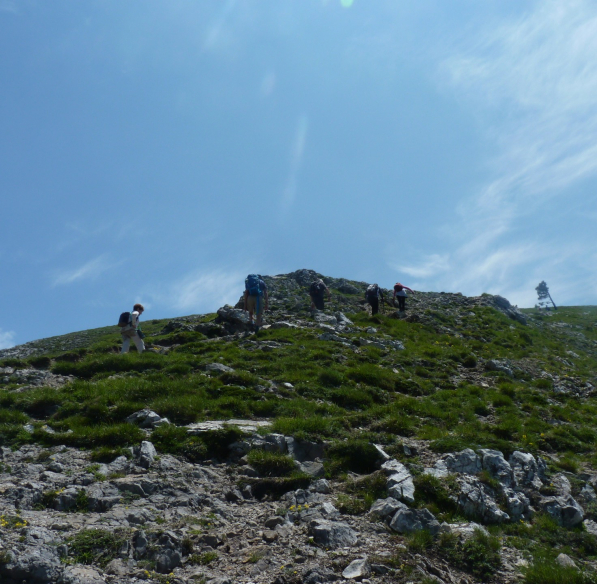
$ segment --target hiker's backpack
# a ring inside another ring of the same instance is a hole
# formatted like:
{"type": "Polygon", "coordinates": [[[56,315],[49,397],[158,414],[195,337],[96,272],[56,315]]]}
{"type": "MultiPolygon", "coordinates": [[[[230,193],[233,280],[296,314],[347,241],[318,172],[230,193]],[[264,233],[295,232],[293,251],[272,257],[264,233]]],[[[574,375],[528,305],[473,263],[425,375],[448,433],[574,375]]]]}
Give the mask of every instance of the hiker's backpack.
{"type": "Polygon", "coordinates": [[[378,297],[378,295],[379,287],[374,284],[370,284],[372,285],[369,285],[366,291],[365,296],[367,300],[372,300],[378,297]]]}
{"type": "Polygon", "coordinates": [[[119,318],[118,325],[120,327],[124,327],[129,325],[132,324],[132,316],[130,312],[122,312],[119,318]]]}
{"type": "Polygon", "coordinates": [[[245,280],[245,288],[250,296],[258,296],[262,294],[262,290],[259,276],[254,274],[249,274],[245,280]]]}
{"type": "Polygon", "coordinates": [[[322,284],[324,283],[318,281],[314,281],[310,286],[309,291],[309,293],[313,295],[317,295],[322,294],[325,290],[325,284],[322,284]]]}
{"type": "Polygon", "coordinates": [[[396,283],[394,287],[394,290],[397,292],[399,292],[403,290],[403,286],[399,283],[396,283]]]}

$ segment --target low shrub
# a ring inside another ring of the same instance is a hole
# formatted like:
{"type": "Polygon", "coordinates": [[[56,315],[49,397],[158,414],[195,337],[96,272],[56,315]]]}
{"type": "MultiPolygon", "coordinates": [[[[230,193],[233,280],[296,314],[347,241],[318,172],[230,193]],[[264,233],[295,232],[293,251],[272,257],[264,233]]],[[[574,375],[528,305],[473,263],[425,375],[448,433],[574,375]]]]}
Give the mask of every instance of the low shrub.
{"type": "Polygon", "coordinates": [[[327,466],[328,473],[332,476],[336,476],[341,472],[351,471],[361,474],[368,474],[376,470],[379,454],[376,448],[369,442],[356,438],[358,439],[348,439],[342,442],[336,442],[329,447],[326,453],[328,457],[327,466]]]}
{"type": "Polygon", "coordinates": [[[340,387],[344,380],[344,376],[339,372],[333,369],[327,369],[320,373],[318,377],[319,382],[325,387],[340,387]]]}
{"type": "Polygon", "coordinates": [[[290,456],[272,452],[268,452],[263,450],[252,449],[247,456],[249,464],[255,468],[261,476],[274,477],[287,476],[295,470],[296,466],[294,460],[290,456]]]}
{"type": "Polygon", "coordinates": [[[597,576],[594,574],[589,574],[572,567],[564,567],[559,565],[552,559],[542,557],[535,559],[531,565],[524,572],[524,584],[593,584],[597,583],[597,576]]]}
{"type": "Polygon", "coordinates": [[[116,557],[127,539],[125,531],[119,530],[84,529],[68,540],[68,545],[69,555],[73,557],[74,562],[89,565],[94,564],[98,564],[103,567],[116,557]]]}
{"type": "Polygon", "coordinates": [[[501,544],[497,538],[488,534],[480,529],[476,529],[473,535],[464,539],[454,534],[449,533],[441,535],[439,541],[439,554],[454,566],[469,572],[478,578],[485,580],[492,577],[501,566],[500,550],[501,544]]]}

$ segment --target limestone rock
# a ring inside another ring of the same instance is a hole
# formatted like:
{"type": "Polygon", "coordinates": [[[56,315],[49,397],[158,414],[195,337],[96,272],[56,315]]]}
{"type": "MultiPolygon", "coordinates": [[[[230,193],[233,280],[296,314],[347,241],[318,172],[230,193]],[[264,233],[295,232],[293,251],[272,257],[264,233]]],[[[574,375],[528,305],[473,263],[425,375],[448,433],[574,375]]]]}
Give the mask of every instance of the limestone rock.
{"type": "Polygon", "coordinates": [[[571,495],[564,497],[553,497],[543,498],[540,503],[540,507],[549,514],[562,526],[568,528],[574,527],[582,522],[584,517],[584,512],[581,506],[575,500],[571,495]]]}
{"type": "Polygon", "coordinates": [[[523,487],[539,490],[542,485],[539,469],[537,462],[532,454],[515,451],[510,457],[509,462],[515,478],[516,483],[519,487],[523,487]]]}
{"type": "Polygon", "coordinates": [[[155,448],[151,442],[147,441],[142,441],[140,446],[135,449],[135,453],[138,464],[142,467],[148,469],[151,465],[157,456],[157,452],[155,448]]]}
{"type": "Polygon", "coordinates": [[[105,580],[94,568],[86,566],[67,566],[64,571],[64,578],[63,580],[64,584],[105,584],[105,580]]]}
{"type": "Polygon", "coordinates": [[[389,495],[399,500],[403,500],[409,503],[414,503],[414,497],[415,489],[412,476],[403,464],[395,460],[390,460],[382,465],[382,469],[389,475],[387,481],[389,495]]]}
{"type": "Polygon", "coordinates": [[[324,455],[324,446],[320,443],[303,440],[298,440],[292,437],[286,437],[285,440],[286,441],[288,454],[296,460],[300,462],[310,461],[314,461],[317,459],[323,459],[324,455]]]}
{"type": "Polygon", "coordinates": [[[63,568],[55,550],[50,547],[43,545],[37,545],[33,547],[27,547],[23,550],[12,549],[9,553],[11,560],[7,563],[0,563],[0,577],[7,579],[11,579],[16,582],[26,582],[34,584],[53,584],[61,579],[63,572],[63,568]]]}
{"type": "Polygon", "coordinates": [[[564,553],[560,553],[556,558],[556,563],[561,566],[565,568],[571,568],[576,569],[577,567],[574,561],[568,555],[564,553]]]}
{"type": "Polygon", "coordinates": [[[400,508],[394,515],[389,525],[391,529],[400,533],[409,533],[425,529],[429,531],[432,535],[438,534],[440,530],[440,524],[432,513],[427,508],[419,509],[400,508]]]}
{"type": "Polygon", "coordinates": [[[510,519],[509,515],[500,509],[495,500],[492,490],[475,478],[471,477],[466,477],[459,480],[460,494],[458,498],[458,505],[465,515],[475,518],[479,517],[483,524],[501,523],[510,519]]]}
{"type": "Polygon", "coordinates": [[[357,533],[345,523],[325,520],[321,520],[315,519],[311,524],[309,530],[316,543],[325,547],[334,548],[351,546],[357,543],[358,539],[357,533]]]}
{"type": "Polygon", "coordinates": [[[464,449],[463,451],[446,455],[443,459],[445,466],[450,472],[475,475],[482,471],[482,465],[480,457],[471,449],[464,449]]]}
{"type": "Polygon", "coordinates": [[[209,372],[223,373],[230,372],[234,372],[234,369],[228,366],[224,365],[220,363],[211,363],[206,365],[206,370],[209,372]]]}
{"type": "Polygon", "coordinates": [[[149,409],[144,409],[136,412],[132,414],[126,418],[126,422],[135,424],[142,428],[152,428],[158,424],[162,419],[158,414],[149,409]]]}
{"type": "Polygon", "coordinates": [[[369,577],[371,574],[371,567],[369,563],[367,558],[361,558],[353,561],[343,570],[342,575],[344,578],[358,580],[369,577]]]}
{"type": "Polygon", "coordinates": [[[498,451],[489,449],[481,449],[480,451],[482,458],[482,465],[484,470],[486,470],[503,485],[507,487],[513,487],[515,484],[514,474],[510,465],[504,458],[502,453],[498,451]]]}
{"type": "Polygon", "coordinates": [[[379,499],[370,507],[369,514],[372,516],[382,520],[388,517],[393,517],[398,509],[407,509],[406,505],[392,497],[389,497],[385,499],[379,499]]]}

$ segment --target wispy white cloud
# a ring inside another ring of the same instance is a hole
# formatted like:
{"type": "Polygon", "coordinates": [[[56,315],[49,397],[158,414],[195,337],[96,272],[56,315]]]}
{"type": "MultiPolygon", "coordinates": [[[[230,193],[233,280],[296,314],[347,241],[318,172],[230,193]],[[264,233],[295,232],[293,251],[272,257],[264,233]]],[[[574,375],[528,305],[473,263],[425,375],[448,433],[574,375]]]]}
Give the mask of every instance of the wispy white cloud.
{"type": "MultiPolygon", "coordinates": [[[[527,277],[543,279],[538,272],[568,275],[570,263],[575,265],[577,281],[584,280],[588,289],[597,278],[594,266],[588,266],[580,259],[597,254],[597,243],[578,240],[570,227],[562,225],[557,233],[530,232],[520,228],[526,220],[550,217],[546,206],[550,201],[561,198],[560,205],[566,205],[574,183],[597,175],[597,100],[597,5],[587,0],[574,0],[564,3],[554,0],[543,0],[535,3],[518,20],[497,24],[493,21],[464,42],[440,67],[440,77],[447,87],[474,112],[500,151],[491,164],[493,177],[472,197],[462,201],[458,209],[458,225],[451,227],[450,251],[439,264],[436,256],[422,257],[420,267],[399,267],[399,271],[425,280],[426,284],[467,293],[493,292],[519,295],[524,303],[530,301],[527,293],[516,292],[516,283],[528,285],[527,277]]],[[[533,296],[535,283],[530,289],[533,296]]]]}
{"type": "Polygon", "coordinates": [[[15,333],[12,331],[5,331],[0,328],[0,349],[5,349],[14,346],[14,341],[15,333]]]}
{"type": "Polygon", "coordinates": [[[304,114],[299,117],[292,146],[290,162],[290,168],[287,182],[282,195],[281,204],[283,213],[287,212],[294,202],[296,198],[297,190],[298,177],[304,155],[307,137],[308,125],[308,117],[304,114]]]}
{"type": "Polygon", "coordinates": [[[436,277],[439,275],[444,273],[450,269],[450,263],[447,255],[433,254],[423,259],[420,263],[413,265],[405,265],[395,262],[389,265],[398,272],[404,273],[414,278],[423,278],[436,277]]]}
{"type": "Polygon", "coordinates": [[[229,17],[236,6],[237,0],[227,0],[223,5],[220,13],[210,26],[204,41],[204,49],[212,49],[217,42],[229,17]]]}
{"type": "Polygon", "coordinates": [[[83,280],[94,280],[107,271],[120,265],[123,261],[111,262],[104,254],[89,261],[77,268],[59,271],[54,274],[52,282],[52,286],[68,285],[83,280]]]}
{"type": "Polygon", "coordinates": [[[218,307],[227,304],[235,304],[244,290],[244,279],[246,275],[237,270],[228,271],[223,269],[193,272],[172,285],[166,293],[161,296],[160,300],[178,310],[191,311],[195,313],[213,311],[218,307]]]}

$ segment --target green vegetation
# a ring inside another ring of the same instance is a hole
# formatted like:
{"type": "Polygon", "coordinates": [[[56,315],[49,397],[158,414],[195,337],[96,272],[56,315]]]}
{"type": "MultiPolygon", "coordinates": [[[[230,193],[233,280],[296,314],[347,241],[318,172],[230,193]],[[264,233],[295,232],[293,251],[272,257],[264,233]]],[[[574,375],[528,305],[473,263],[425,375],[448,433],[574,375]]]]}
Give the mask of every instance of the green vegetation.
{"type": "Polygon", "coordinates": [[[595,584],[597,581],[597,575],[581,571],[572,567],[563,567],[559,565],[552,559],[544,557],[540,557],[535,560],[529,568],[525,570],[523,584],[595,584]]]}
{"type": "Polygon", "coordinates": [[[438,545],[440,555],[454,566],[469,572],[483,581],[487,581],[501,566],[500,550],[501,546],[499,539],[485,533],[478,528],[471,537],[463,539],[453,534],[442,534],[438,545]]]}
{"type": "Polygon", "coordinates": [[[271,477],[286,476],[292,473],[296,468],[294,460],[289,456],[261,450],[251,450],[247,457],[249,464],[252,466],[263,476],[271,477]]]}
{"type": "MultiPolygon", "coordinates": [[[[424,440],[435,454],[470,448],[495,448],[507,456],[515,450],[548,455],[552,471],[576,473],[597,467],[597,396],[593,393],[597,383],[597,307],[559,308],[557,312],[524,311],[529,321],[527,327],[489,306],[475,304],[457,295],[419,294],[411,299],[406,320],[388,314],[371,317],[361,309],[357,296],[335,291],[329,312],[343,310],[355,324],[340,334],[345,342],[319,340],[320,328],[262,329],[257,336],[219,337],[213,315],[187,318],[184,327],[165,327],[167,320],[144,323],[149,352],[119,355],[120,338],[115,326],[39,342],[48,349],[25,359],[0,359],[0,366],[74,376],[73,382],[61,388],[32,387],[25,391],[13,391],[21,384],[16,374],[6,374],[0,383],[0,445],[12,447],[34,442],[50,449],[60,444],[90,450],[92,463],[109,463],[148,436],[125,419],[133,413],[147,407],[173,422],[154,429],[149,437],[160,453],[172,453],[194,462],[227,460],[231,444],[243,440],[243,433],[235,427],[190,436],[184,425],[208,420],[257,419],[272,422],[267,431],[326,444],[325,476],[343,481],[336,505],[343,514],[364,515],[376,499],[387,496],[385,477],[378,472],[377,444],[394,457],[401,455],[404,437],[424,440]],[[214,361],[234,369],[219,374],[206,369],[214,361]],[[384,349],[381,342],[402,341],[406,350],[384,349]],[[488,366],[491,359],[507,364],[506,370],[488,366]]],[[[597,558],[597,540],[585,531],[562,529],[548,516],[538,514],[530,523],[509,523],[492,529],[492,535],[536,558],[556,548],[578,558],[597,558]]],[[[446,536],[432,541],[424,534],[406,538],[409,550],[432,550],[454,566],[484,580],[499,568],[499,541],[480,532],[466,540],[446,536]]],[[[291,457],[253,449],[246,459],[260,474],[260,479],[242,478],[238,486],[250,485],[255,496],[275,496],[309,485],[310,478],[297,472],[291,457]]],[[[416,507],[427,507],[441,521],[458,521],[454,478],[439,479],[414,472],[416,507]]],[[[545,572],[538,561],[523,575],[527,582],[590,582],[582,571],[568,574],[557,567],[545,572]]],[[[91,536],[83,532],[69,546],[73,558],[105,557],[93,544],[102,534],[95,530],[91,536]]],[[[306,306],[298,306],[290,296],[278,298],[277,318],[296,316],[313,323],[306,306]]],[[[40,506],[53,508],[60,493],[50,491],[44,494],[40,506]]],[[[483,472],[478,479],[495,488],[495,479],[483,472]]],[[[73,510],[85,511],[87,503],[81,495],[73,510]]],[[[46,449],[36,462],[46,464],[52,454],[46,449]]],[[[98,466],[87,469],[99,481],[98,466]]],[[[588,507],[587,516],[597,520],[597,512],[588,507]]],[[[422,456],[413,466],[426,464],[422,456]]]]}
{"type": "Polygon", "coordinates": [[[74,563],[80,563],[88,565],[92,564],[98,564],[103,567],[117,556],[123,545],[126,541],[128,534],[122,531],[111,531],[99,529],[84,529],[78,533],[68,541],[69,555],[68,559],[74,563]]]}
{"type": "Polygon", "coordinates": [[[214,551],[212,552],[207,552],[200,554],[194,554],[190,555],[188,560],[191,564],[202,565],[208,565],[218,559],[218,554],[214,551]]]}

